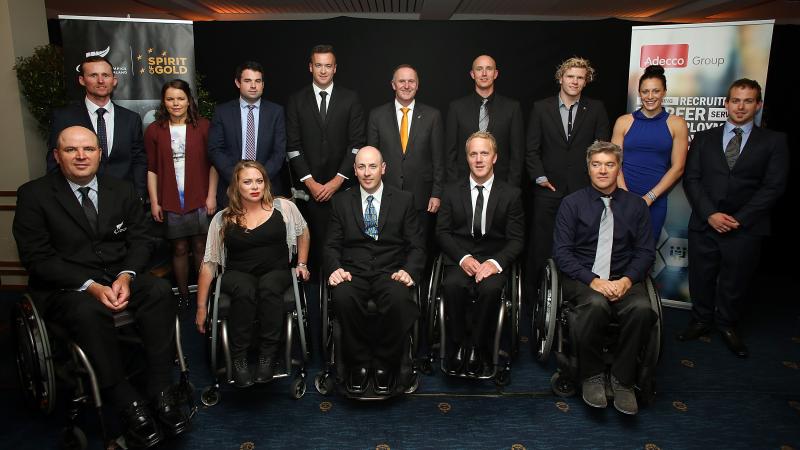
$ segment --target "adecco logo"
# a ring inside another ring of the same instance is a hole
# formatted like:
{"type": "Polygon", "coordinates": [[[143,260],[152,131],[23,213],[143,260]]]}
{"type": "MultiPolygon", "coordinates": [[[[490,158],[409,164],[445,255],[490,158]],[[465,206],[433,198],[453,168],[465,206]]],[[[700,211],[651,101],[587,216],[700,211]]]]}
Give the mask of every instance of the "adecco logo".
{"type": "Polygon", "coordinates": [[[689,44],[668,44],[666,45],[644,45],[641,47],[640,62],[640,67],[645,68],[651,65],[660,65],[666,68],[679,68],[686,67],[688,62],[689,44]]]}

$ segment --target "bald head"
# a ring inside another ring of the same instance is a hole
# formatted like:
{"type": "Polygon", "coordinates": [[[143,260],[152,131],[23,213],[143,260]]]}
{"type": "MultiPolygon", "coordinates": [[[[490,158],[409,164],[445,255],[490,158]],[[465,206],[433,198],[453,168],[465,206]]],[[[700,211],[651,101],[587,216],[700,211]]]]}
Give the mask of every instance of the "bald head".
{"type": "Polygon", "coordinates": [[[375,147],[367,146],[359,150],[355,158],[354,169],[360,185],[368,193],[373,194],[380,188],[382,176],[385,172],[386,165],[379,150],[375,147]]]}
{"type": "Polygon", "coordinates": [[[62,130],[57,141],[57,147],[53,150],[55,159],[58,163],[61,171],[67,179],[82,186],[88,184],[94,177],[98,170],[102,153],[97,135],[93,131],[81,126],[73,126],[62,130]]]}
{"type": "Polygon", "coordinates": [[[475,82],[475,88],[477,93],[483,97],[489,97],[494,91],[494,82],[499,73],[497,69],[495,60],[491,56],[485,55],[479,55],[473,62],[470,74],[475,82]]]}

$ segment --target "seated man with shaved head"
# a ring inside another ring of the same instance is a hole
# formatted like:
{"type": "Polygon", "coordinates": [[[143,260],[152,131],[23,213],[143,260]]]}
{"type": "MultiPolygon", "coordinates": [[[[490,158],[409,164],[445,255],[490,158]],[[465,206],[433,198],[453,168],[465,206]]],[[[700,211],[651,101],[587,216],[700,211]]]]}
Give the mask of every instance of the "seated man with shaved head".
{"type": "Polygon", "coordinates": [[[333,200],[325,252],[324,272],[328,277],[335,312],[341,327],[341,341],[344,364],[347,369],[346,382],[348,391],[355,394],[364,393],[371,382],[376,394],[388,395],[393,392],[396,377],[399,371],[405,338],[419,315],[418,306],[411,300],[411,289],[421,276],[425,260],[424,245],[412,194],[384,184],[382,180],[386,165],[379,150],[373,147],[363,147],[356,156],[354,167],[359,185],[336,195],[333,200]],[[369,300],[374,302],[378,313],[367,312],[369,300]]]}

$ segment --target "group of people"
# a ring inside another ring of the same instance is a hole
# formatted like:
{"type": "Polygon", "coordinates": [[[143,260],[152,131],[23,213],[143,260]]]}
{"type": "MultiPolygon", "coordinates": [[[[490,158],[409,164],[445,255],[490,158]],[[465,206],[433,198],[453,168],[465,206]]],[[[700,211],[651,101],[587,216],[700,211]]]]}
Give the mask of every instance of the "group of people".
{"type": "Polygon", "coordinates": [[[478,376],[489,360],[487,328],[510,267],[528,246],[527,273],[533,287],[545,260],[552,256],[563,273],[564,299],[578,306],[578,355],[585,402],[596,407],[606,407],[600,337],[610,320],[619,320],[623,339],[610,373],[616,409],[632,415],[638,410],[632,389],[637,356],[655,319],[642,284],[655,258],[655,243],[666,216],[666,194],[681,177],[693,210],[689,225],[690,273],[693,319],[679,340],[696,339],[716,326],[737,356],[747,356],[747,349],[734,331],[763,237],[769,233],[769,212],[785,188],[788,171],[786,136],[753,126],[753,118],[762,105],[760,85],[746,78],[732,83],[726,98],[726,125],[695,134],[690,151],[687,124],[662,106],[667,87],[663,67],[648,66],[638,83],[642,109],[619,118],[610,134],[605,106],[581,93],[596,74],[587,59],[570,57],[556,71],[559,93],[534,103],[525,139],[520,103],[494,92],[499,70],[490,55],[476,57],[470,71],[476,90],[451,103],[445,121],[438,110],[415,100],[420,80],[412,65],[397,66],[391,81],[394,99],[364,115],[357,94],[334,83],[337,61],[332,46],[313,47],[308,64],[313,83],[291,96],[286,109],[263,98],[264,70],[257,62],[243,63],[234,74],[240,97],[216,107],[211,123],[199,115],[189,84],[178,79],[165,83],[157,119],[144,133],[138,115],[110,101],[117,80],[110,62],[99,56],[88,57],[80,66],[79,83],[86,89],[85,101],[54,113],[48,156],[49,174],[20,187],[13,230],[34,298],[47,319],[63,323],[95,363],[102,390],[121,411],[131,445],[146,447],[188,428],[188,421],[170,392],[176,306],[168,283],[145,273],[153,245],[141,200],[149,199],[151,217],[164,225],[173,250],[173,269],[181,298],[188,298],[189,252],[199,273],[196,324],[203,333],[211,279],[223,273],[222,289],[232,297],[229,326],[236,387],[271,381],[281,334],[282,295],[291,283],[291,267],[305,280],[313,276],[330,286],[334,311],[340,323],[347,389],[358,394],[371,385],[376,393],[390,393],[397,386],[404,338],[420,313],[409,292],[424,281],[426,266],[438,250],[444,255],[443,289],[453,347],[446,364],[449,372],[478,376]],[[128,383],[114,343],[113,314],[126,308],[133,313],[143,335],[149,369],[145,396],[128,383]],[[294,180],[308,193],[308,200],[296,203],[275,195],[288,192],[279,175],[287,158],[294,180]],[[530,228],[526,234],[523,199],[532,198],[530,228]],[[248,350],[254,341],[259,353],[254,371],[249,364],[248,350]],[[254,338],[254,318],[260,323],[254,338]]]}

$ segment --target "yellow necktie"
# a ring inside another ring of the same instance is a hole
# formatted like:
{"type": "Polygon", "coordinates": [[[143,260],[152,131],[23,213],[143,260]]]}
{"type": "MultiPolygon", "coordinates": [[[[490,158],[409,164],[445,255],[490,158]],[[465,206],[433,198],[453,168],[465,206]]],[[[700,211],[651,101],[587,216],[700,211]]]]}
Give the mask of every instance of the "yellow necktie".
{"type": "Polygon", "coordinates": [[[409,108],[403,107],[401,110],[403,114],[401,122],[400,131],[401,145],[403,153],[405,154],[407,146],[408,140],[408,114],[409,108]]]}

